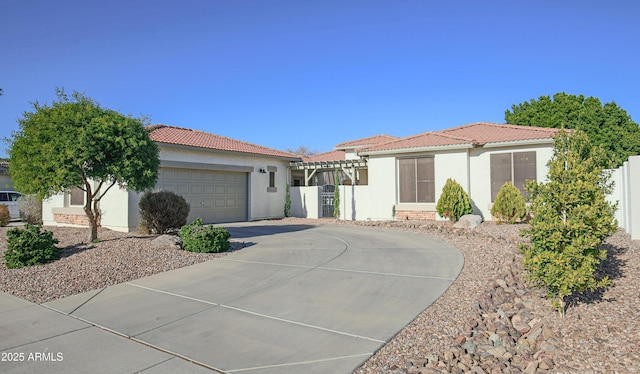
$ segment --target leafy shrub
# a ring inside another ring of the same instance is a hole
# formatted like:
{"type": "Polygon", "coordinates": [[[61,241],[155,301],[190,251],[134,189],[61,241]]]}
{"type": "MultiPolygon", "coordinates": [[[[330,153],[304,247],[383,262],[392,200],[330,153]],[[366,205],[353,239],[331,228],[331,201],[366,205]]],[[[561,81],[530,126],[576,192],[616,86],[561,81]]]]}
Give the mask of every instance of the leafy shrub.
{"type": "Polygon", "coordinates": [[[291,213],[291,204],[290,187],[288,183],[286,185],[285,201],[284,210],[284,216],[286,217],[290,217],[291,213]]]}
{"type": "Polygon", "coordinates": [[[229,239],[231,235],[225,228],[219,227],[214,227],[209,225],[205,226],[200,218],[198,218],[189,224],[184,226],[180,229],[178,234],[182,241],[182,246],[184,250],[194,252],[215,253],[227,251],[230,247],[229,239]]]}
{"type": "Polygon", "coordinates": [[[36,195],[22,195],[17,199],[19,212],[20,212],[20,217],[22,221],[31,224],[35,225],[42,224],[42,200],[36,195]]]}
{"type": "Polygon", "coordinates": [[[18,268],[22,267],[42,264],[59,259],[61,250],[53,245],[58,243],[58,240],[53,238],[53,233],[50,231],[40,231],[42,226],[36,225],[26,224],[24,229],[16,228],[12,229],[7,232],[7,249],[4,254],[7,268],[18,268]]]}
{"type": "Polygon", "coordinates": [[[141,198],[139,204],[141,223],[141,231],[146,233],[163,234],[177,230],[186,224],[190,209],[189,205],[183,197],[171,191],[151,191],[144,194],[141,198]]]}
{"type": "Polygon", "coordinates": [[[506,221],[512,224],[525,218],[526,214],[526,205],[525,200],[519,189],[510,182],[506,182],[499,191],[497,196],[491,209],[491,214],[498,219],[498,223],[506,221]]]}
{"type": "Polygon", "coordinates": [[[530,238],[530,244],[522,244],[520,249],[523,254],[523,263],[527,273],[527,277],[533,284],[547,288],[547,297],[554,299],[553,304],[563,316],[565,309],[565,298],[576,292],[593,291],[609,284],[608,278],[596,279],[595,274],[598,266],[606,257],[606,251],[599,248],[605,238],[616,230],[617,223],[614,217],[616,206],[606,202],[606,194],[611,192],[612,184],[609,180],[609,175],[602,167],[606,157],[602,149],[593,147],[583,132],[561,133],[554,139],[554,153],[548,164],[547,183],[528,182],[526,187],[531,201],[532,218],[529,230],[523,230],[523,235],[530,238]]]}
{"type": "Polygon", "coordinates": [[[0,204],[0,227],[3,227],[8,225],[10,221],[10,213],[8,207],[4,204],[0,204]]]}
{"type": "Polygon", "coordinates": [[[452,221],[457,221],[462,216],[466,214],[471,214],[473,211],[468,195],[463,189],[461,185],[454,180],[449,178],[444,186],[436,207],[437,211],[440,216],[448,218],[452,221]]]}

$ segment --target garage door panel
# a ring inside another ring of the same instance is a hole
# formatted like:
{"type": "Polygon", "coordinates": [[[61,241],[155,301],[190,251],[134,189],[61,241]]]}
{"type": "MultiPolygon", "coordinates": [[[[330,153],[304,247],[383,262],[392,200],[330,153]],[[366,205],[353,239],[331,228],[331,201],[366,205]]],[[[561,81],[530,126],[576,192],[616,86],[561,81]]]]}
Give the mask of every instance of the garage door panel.
{"type": "Polygon", "coordinates": [[[190,206],[189,222],[199,217],[206,223],[217,223],[247,220],[248,184],[248,174],[239,172],[226,172],[167,168],[161,168],[160,175],[156,188],[173,191],[183,196],[190,206]]]}

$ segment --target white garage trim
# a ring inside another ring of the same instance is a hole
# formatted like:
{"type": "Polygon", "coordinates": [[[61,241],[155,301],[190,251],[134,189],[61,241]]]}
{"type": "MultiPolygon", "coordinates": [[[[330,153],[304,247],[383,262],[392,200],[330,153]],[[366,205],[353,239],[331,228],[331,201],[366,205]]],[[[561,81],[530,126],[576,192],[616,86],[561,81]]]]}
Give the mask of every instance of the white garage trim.
{"type": "Polygon", "coordinates": [[[200,163],[162,160],[160,165],[161,167],[180,168],[203,170],[233,171],[242,172],[254,172],[254,166],[245,166],[237,165],[200,163]]]}

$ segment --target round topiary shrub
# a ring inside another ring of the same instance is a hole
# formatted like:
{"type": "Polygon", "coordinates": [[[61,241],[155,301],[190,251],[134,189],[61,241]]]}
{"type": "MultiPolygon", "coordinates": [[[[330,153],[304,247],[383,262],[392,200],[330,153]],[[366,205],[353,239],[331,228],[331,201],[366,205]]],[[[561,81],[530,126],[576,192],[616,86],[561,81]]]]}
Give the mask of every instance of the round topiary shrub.
{"type": "Polygon", "coordinates": [[[42,200],[36,195],[22,195],[17,199],[18,207],[20,215],[20,219],[24,222],[35,225],[42,224],[42,200]]]}
{"type": "Polygon", "coordinates": [[[491,209],[491,214],[498,219],[498,223],[506,221],[512,224],[524,219],[527,212],[525,200],[519,189],[510,182],[505,182],[499,191],[491,209]]]}
{"type": "Polygon", "coordinates": [[[0,227],[3,227],[8,225],[10,221],[10,213],[8,207],[4,204],[0,204],[0,227]]]}
{"type": "Polygon", "coordinates": [[[189,205],[183,197],[171,191],[152,191],[144,193],[139,202],[139,206],[141,221],[140,226],[143,233],[163,234],[170,232],[174,232],[186,224],[190,209],[189,205]]]}
{"type": "Polygon", "coordinates": [[[58,240],[53,238],[53,233],[50,231],[41,231],[41,226],[37,225],[26,224],[24,229],[16,228],[7,231],[7,249],[4,254],[4,256],[7,268],[18,268],[28,266],[43,264],[60,258],[61,250],[53,245],[58,243],[58,240]]]}
{"type": "Polygon", "coordinates": [[[219,227],[215,227],[208,225],[203,225],[202,220],[199,218],[189,224],[184,226],[180,229],[178,234],[182,241],[182,246],[184,250],[194,252],[215,253],[227,251],[230,247],[229,239],[231,235],[225,228],[219,227]]]}
{"type": "Polygon", "coordinates": [[[444,186],[436,207],[437,211],[440,216],[448,218],[452,221],[457,221],[462,216],[466,214],[471,214],[473,211],[469,197],[460,184],[453,179],[449,178],[444,186]]]}

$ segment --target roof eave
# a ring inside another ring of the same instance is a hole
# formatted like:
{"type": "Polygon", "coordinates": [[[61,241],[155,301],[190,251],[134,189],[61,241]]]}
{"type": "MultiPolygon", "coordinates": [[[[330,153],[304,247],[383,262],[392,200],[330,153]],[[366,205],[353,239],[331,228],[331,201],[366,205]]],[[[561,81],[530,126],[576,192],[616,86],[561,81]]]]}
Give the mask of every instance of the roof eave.
{"type": "Polygon", "coordinates": [[[464,144],[458,144],[438,146],[418,147],[404,148],[400,148],[387,150],[373,151],[369,151],[365,150],[361,152],[357,152],[358,155],[374,156],[381,155],[388,155],[408,153],[429,152],[444,150],[467,149],[474,148],[474,144],[468,143],[464,144]]]}
{"type": "Polygon", "coordinates": [[[289,161],[299,161],[303,160],[299,157],[290,157],[286,156],[270,155],[258,153],[238,151],[217,149],[213,148],[193,146],[180,144],[162,142],[160,141],[155,141],[159,146],[163,146],[171,148],[175,148],[191,150],[200,151],[205,151],[221,153],[226,154],[238,154],[250,156],[258,156],[268,158],[279,159],[289,161]]]}
{"type": "Polygon", "coordinates": [[[493,148],[515,146],[536,145],[540,145],[553,144],[554,140],[553,138],[540,138],[536,139],[531,139],[510,141],[496,142],[487,143],[483,145],[483,148],[493,148]]]}

